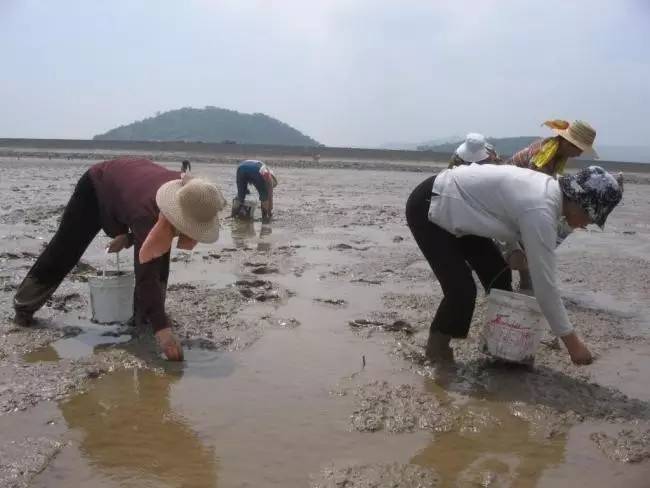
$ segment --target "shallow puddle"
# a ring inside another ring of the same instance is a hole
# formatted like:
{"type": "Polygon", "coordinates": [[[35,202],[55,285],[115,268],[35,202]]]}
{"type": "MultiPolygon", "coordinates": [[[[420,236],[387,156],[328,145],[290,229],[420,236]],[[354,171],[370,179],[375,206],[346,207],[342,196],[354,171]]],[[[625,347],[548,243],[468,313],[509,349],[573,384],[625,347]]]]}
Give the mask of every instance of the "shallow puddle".
{"type": "Polygon", "coordinates": [[[115,328],[103,327],[95,327],[84,330],[77,336],[60,339],[40,348],[35,349],[24,356],[24,360],[29,363],[34,363],[42,361],[56,361],[62,359],[78,359],[90,356],[95,352],[96,348],[113,344],[125,343],[131,339],[131,335],[117,333],[115,328]]]}

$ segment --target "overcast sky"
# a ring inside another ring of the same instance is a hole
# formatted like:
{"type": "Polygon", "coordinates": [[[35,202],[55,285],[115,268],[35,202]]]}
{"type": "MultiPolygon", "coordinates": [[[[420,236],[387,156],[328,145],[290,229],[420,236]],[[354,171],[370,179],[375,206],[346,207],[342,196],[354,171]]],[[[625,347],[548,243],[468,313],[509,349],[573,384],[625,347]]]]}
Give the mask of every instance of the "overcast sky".
{"type": "Polygon", "coordinates": [[[170,109],[211,105],[247,112],[262,112],[278,118],[327,145],[374,146],[393,141],[421,141],[474,131],[493,136],[544,134],[539,123],[549,118],[585,119],[597,129],[599,143],[647,145],[650,131],[650,0],[450,0],[257,0],[0,0],[0,137],[89,138],[114,127],[170,109]]]}

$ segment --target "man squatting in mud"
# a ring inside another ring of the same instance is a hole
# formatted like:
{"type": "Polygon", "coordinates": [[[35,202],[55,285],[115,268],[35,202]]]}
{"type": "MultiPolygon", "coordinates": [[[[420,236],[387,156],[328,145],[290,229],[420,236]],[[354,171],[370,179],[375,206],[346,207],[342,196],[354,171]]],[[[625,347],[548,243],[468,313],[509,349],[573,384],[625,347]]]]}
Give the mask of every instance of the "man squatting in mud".
{"type": "Polygon", "coordinates": [[[428,178],[414,189],[406,203],[406,216],[411,232],[441,285],[443,296],[432,322],[426,349],[427,358],[432,361],[453,361],[452,338],[465,338],[468,333],[475,305],[476,287],[472,274],[474,270],[486,291],[492,287],[512,291],[512,277],[510,269],[493,240],[510,243],[515,247],[522,242],[526,257],[519,249],[520,258],[510,262],[526,263],[531,275],[535,296],[554,334],[562,339],[574,364],[589,364],[592,360],[591,352],[575,332],[565,309],[557,286],[555,249],[558,239],[558,230],[566,226],[574,229],[596,224],[602,228],[609,214],[621,200],[623,193],[622,178],[613,176],[598,166],[585,167],[575,175],[564,175],[556,179],[544,173],[509,165],[473,164],[449,169],[428,178]]]}
{"type": "MultiPolygon", "coordinates": [[[[272,170],[265,164],[261,161],[255,160],[245,160],[240,163],[236,171],[237,199],[240,206],[239,209],[245,209],[242,205],[245,201],[246,195],[250,193],[248,186],[253,185],[258,192],[262,211],[262,223],[266,224],[271,223],[273,207],[273,193],[274,189],[277,185],[277,180],[272,170]]],[[[233,213],[237,210],[233,204],[233,213]]]]}
{"type": "Polygon", "coordinates": [[[171,247],[174,238],[178,237],[177,248],[191,250],[198,242],[211,243],[217,240],[219,233],[218,213],[224,208],[226,202],[218,188],[207,180],[191,177],[188,163],[184,162],[182,172],[171,171],[146,159],[123,157],[94,165],[82,175],[63,213],[58,229],[19,287],[14,297],[15,321],[18,325],[31,326],[34,313],[42,307],[77,263],[100,229],[113,239],[107,248],[111,253],[134,246],[135,284],[134,306],[136,323],[148,321],[165,356],[170,360],[183,360],[183,350],[172,331],[170,322],[165,313],[165,299],[171,247]]]}

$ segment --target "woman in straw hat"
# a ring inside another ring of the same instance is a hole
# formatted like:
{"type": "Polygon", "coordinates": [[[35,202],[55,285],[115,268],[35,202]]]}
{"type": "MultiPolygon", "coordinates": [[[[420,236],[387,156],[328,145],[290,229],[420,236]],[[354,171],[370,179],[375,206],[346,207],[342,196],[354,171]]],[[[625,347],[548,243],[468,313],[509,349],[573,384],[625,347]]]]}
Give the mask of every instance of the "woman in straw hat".
{"type": "Polygon", "coordinates": [[[564,217],[571,228],[580,228],[592,223],[603,227],[609,214],[621,200],[623,192],[622,181],[596,166],[585,168],[576,174],[555,179],[544,174],[508,165],[472,165],[446,170],[425,180],[411,193],[406,206],[407,221],[414,238],[438,279],[444,294],[431,325],[426,354],[431,361],[453,360],[453,352],[449,344],[452,338],[465,338],[468,333],[474,309],[477,290],[472,274],[474,270],[486,290],[493,288],[511,290],[511,271],[494,241],[522,242],[526,248],[536,298],[554,334],[562,339],[574,363],[582,364],[591,362],[591,354],[575,332],[564,307],[557,285],[555,251],[559,221],[564,217]]]}
{"type": "Polygon", "coordinates": [[[34,313],[44,305],[67,275],[78,262],[89,245],[102,228],[113,239],[107,248],[110,253],[134,246],[136,320],[149,320],[162,351],[169,360],[183,360],[182,347],[172,332],[170,322],[165,313],[165,296],[169,267],[169,256],[173,238],[178,237],[177,248],[191,250],[198,242],[211,243],[217,240],[219,233],[218,213],[225,205],[225,201],[217,187],[205,180],[191,177],[188,164],[184,164],[184,172],[171,171],[146,159],[123,157],[94,165],[80,178],[62,216],[58,229],[19,287],[14,298],[15,322],[23,326],[31,325],[34,313]]]}
{"type": "Polygon", "coordinates": [[[542,172],[551,176],[555,176],[563,173],[568,159],[583,156],[597,159],[598,155],[592,147],[597,133],[588,123],[578,120],[571,123],[558,119],[546,121],[542,124],[552,129],[556,136],[542,139],[535,142],[513,155],[506,163],[542,172]]]}
{"type": "MultiPolygon", "coordinates": [[[[593,146],[596,135],[596,131],[587,123],[579,120],[570,123],[564,120],[555,119],[542,123],[551,129],[556,135],[552,137],[545,138],[537,141],[513,155],[506,163],[541,172],[554,177],[563,173],[568,159],[581,156],[599,158],[593,146]]],[[[532,286],[530,274],[527,269],[526,258],[522,250],[518,247],[504,249],[506,258],[513,268],[519,270],[521,290],[530,290],[532,286]]],[[[563,220],[560,226],[558,238],[558,244],[562,242],[572,231],[563,220]]]]}

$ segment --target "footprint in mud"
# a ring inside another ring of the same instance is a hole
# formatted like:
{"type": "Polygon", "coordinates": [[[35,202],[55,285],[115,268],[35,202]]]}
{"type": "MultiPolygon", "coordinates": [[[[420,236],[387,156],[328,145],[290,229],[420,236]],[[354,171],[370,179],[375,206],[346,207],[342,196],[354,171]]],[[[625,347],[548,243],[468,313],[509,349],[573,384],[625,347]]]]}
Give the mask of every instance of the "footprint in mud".
{"type": "Polygon", "coordinates": [[[362,247],[354,246],[344,243],[340,243],[329,247],[332,250],[344,251],[349,250],[366,251],[370,249],[370,246],[366,246],[362,247]]]}
{"type": "Polygon", "coordinates": [[[366,464],[337,467],[327,467],[317,476],[312,476],[312,481],[310,485],[313,488],[392,488],[396,487],[405,488],[419,488],[423,487],[434,488],[440,485],[440,478],[433,470],[412,464],[366,464]]]}

